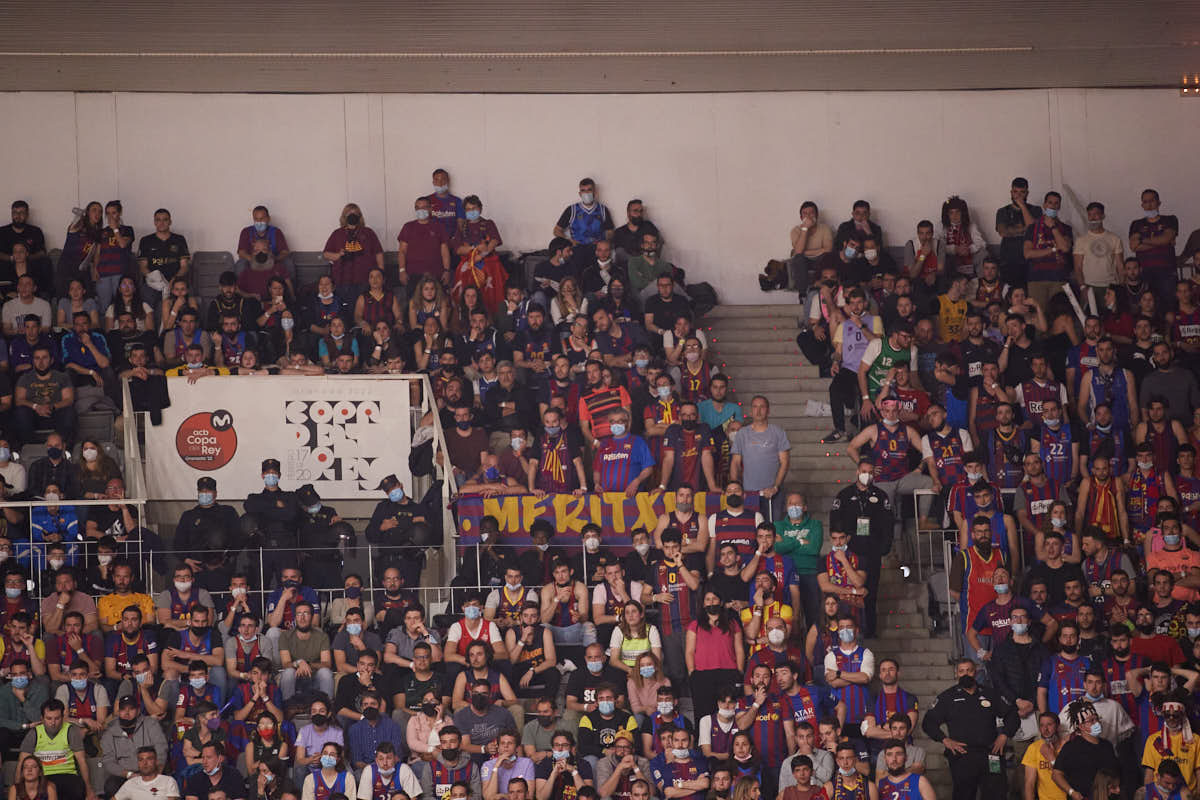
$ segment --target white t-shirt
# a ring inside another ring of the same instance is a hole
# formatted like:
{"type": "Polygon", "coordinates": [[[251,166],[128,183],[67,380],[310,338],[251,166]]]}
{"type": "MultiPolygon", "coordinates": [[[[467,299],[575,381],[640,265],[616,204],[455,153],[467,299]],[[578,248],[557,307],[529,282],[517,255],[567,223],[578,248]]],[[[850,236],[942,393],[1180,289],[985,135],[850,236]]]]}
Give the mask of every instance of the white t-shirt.
{"type": "Polygon", "coordinates": [[[1123,241],[1117,234],[1107,230],[1102,232],[1085,231],[1075,238],[1073,254],[1082,256],[1081,270],[1084,282],[1089,286],[1100,287],[1119,282],[1118,277],[1123,265],[1124,256],[1123,241]]]}
{"type": "Polygon", "coordinates": [[[160,774],[150,782],[145,781],[141,775],[136,775],[125,782],[115,795],[115,800],[166,800],[170,798],[180,798],[181,794],[176,780],[171,776],[164,774],[160,774]]]}
{"type": "MultiPolygon", "coordinates": [[[[698,732],[697,746],[701,747],[706,744],[711,746],[712,742],[712,734],[714,722],[714,715],[707,715],[700,720],[698,732]]],[[[717,719],[716,724],[723,732],[728,733],[735,731],[737,729],[736,722],[731,719],[728,728],[717,719]]]]}
{"type": "Polygon", "coordinates": [[[0,468],[0,474],[10,486],[10,495],[20,494],[24,492],[27,486],[27,478],[25,466],[15,461],[11,461],[6,465],[0,468]]]}
{"type": "MultiPolygon", "coordinates": [[[[869,678],[873,678],[875,670],[875,658],[873,653],[870,649],[864,648],[862,658],[860,669],[858,671],[865,673],[869,678]]],[[[825,654],[824,667],[826,671],[837,671],[838,667],[835,652],[835,650],[831,650],[825,654]]],[[[846,651],[842,650],[843,655],[847,655],[846,651]]],[[[849,652],[853,653],[853,649],[849,652]]]]}

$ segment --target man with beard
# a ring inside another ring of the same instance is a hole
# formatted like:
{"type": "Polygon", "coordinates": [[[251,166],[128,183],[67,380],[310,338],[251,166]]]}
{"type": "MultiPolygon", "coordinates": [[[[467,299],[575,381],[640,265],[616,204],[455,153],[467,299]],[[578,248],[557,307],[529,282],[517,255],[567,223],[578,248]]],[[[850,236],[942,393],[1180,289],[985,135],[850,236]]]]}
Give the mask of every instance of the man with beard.
{"type": "Polygon", "coordinates": [[[77,421],[74,403],[75,395],[71,380],[64,372],[53,369],[50,347],[39,345],[33,351],[32,363],[34,367],[18,379],[15,390],[13,415],[14,435],[19,431],[29,436],[36,430],[52,427],[60,433],[65,442],[70,443],[74,437],[77,421]]]}
{"type": "Polygon", "coordinates": [[[883,755],[888,775],[879,779],[878,786],[880,796],[888,798],[900,797],[924,800],[936,800],[936,795],[930,782],[922,775],[912,772],[905,766],[907,751],[904,741],[890,739],[884,745],[883,755]]]}
{"type": "Polygon", "coordinates": [[[1100,457],[1101,448],[1105,448],[1105,457],[1109,459],[1112,474],[1121,476],[1134,467],[1134,442],[1130,429],[1114,426],[1111,407],[1108,403],[1099,403],[1094,407],[1093,421],[1083,430],[1080,441],[1080,474],[1088,475],[1088,465],[1091,459],[1100,457]]]}

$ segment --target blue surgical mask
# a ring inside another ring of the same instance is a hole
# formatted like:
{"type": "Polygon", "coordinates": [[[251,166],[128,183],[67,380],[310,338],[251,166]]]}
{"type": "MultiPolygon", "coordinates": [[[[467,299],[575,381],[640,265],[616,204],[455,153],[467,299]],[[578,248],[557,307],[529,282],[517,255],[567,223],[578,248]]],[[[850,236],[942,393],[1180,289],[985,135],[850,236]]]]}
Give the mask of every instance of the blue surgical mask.
{"type": "Polygon", "coordinates": [[[11,450],[6,447],[0,447],[0,461],[9,461],[11,457],[11,450]]]}
{"type": "Polygon", "coordinates": [[[417,209],[415,212],[415,216],[417,220],[424,220],[428,218],[430,212],[426,209],[417,209]]]}
{"type": "Polygon", "coordinates": [[[88,683],[86,679],[71,679],[70,684],[73,689],[77,691],[82,691],[86,688],[88,683]]]}
{"type": "Polygon", "coordinates": [[[1057,218],[1058,214],[1058,210],[1051,208],[1043,208],[1043,214],[1047,217],[1052,219],[1057,218]]]}
{"type": "Polygon", "coordinates": [[[320,756],[320,762],[323,768],[330,769],[334,768],[336,766],[337,760],[335,756],[324,754],[320,756]]]}
{"type": "Polygon", "coordinates": [[[614,713],[615,709],[615,705],[614,701],[608,700],[603,701],[598,701],[597,705],[598,709],[602,715],[610,715],[614,713]]]}
{"type": "Polygon", "coordinates": [[[856,633],[854,629],[850,628],[839,629],[838,634],[839,640],[844,643],[850,643],[855,641],[856,637],[856,633]]]}
{"type": "Polygon", "coordinates": [[[1009,584],[1005,583],[1000,584],[995,584],[994,589],[996,593],[1001,595],[1008,594],[1010,590],[1009,584]]]}
{"type": "Polygon", "coordinates": [[[279,485],[280,476],[273,473],[268,473],[263,476],[264,484],[271,489],[279,485]]]}
{"type": "Polygon", "coordinates": [[[626,431],[626,426],[621,423],[612,423],[610,427],[611,434],[615,437],[620,437],[624,435],[626,431]]]}
{"type": "Polygon", "coordinates": [[[1029,626],[1027,623],[1013,623],[1011,626],[1011,630],[1014,635],[1024,635],[1028,632],[1029,626]]]}
{"type": "Polygon", "coordinates": [[[16,676],[11,679],[12,686],[17,689],[25,689],[29,684],[30,680],[29,676],[22,675],[20,676],[16,676]]]}
{"type": "Polygon", "coordinates": [[[1091,724],[1089,732],[1094,737],[1100,737],[1103,729],[1101,722],[1097,721],[1091,724]]]}
{"type": "Polygon", "coordinates": [[[486,479],[490,481],[497,481],[500,477],[500,473],[497,467],[488,467],[484,473],[486,479]]]}
{"type": "Polygon", "coordinates": [[[198,690],[202,690],[206,685],[208,681],[204,678],[189,678],[189,684],[193,689],[198,690]]]}
{"type": "Polygon", "coordinates": [[[264,221],[257,221],[253,223],[254,230],[259,233],[265,232],[268,227],[268,223],[264,221]]]}
{"type": "Polygon", "coordinates": [[[205,506],[213,503],[215,499],[214,493],[210,492],[198,492],[198,503],[205,506]]]}
{"type": "Polygon", "coordinates": [[[439,195],[444,195],[448,193],[449,190],[448,185],[449,184],[441,185],[434,184],[433,187],[435,193],[439,195]]]}
{"type": "Polygon", "coordinates": [[[690,751],[685,748],[673,748],[672,752],[675,758],[681,760],[686,760],[690,755],[690,751]]]}
{"type": "Polygon", "coordinates": [[[562,430],[561,426],[544,426],[545,433],[549,436],[555,436],[559,434],[562,430]]]}
{"type": "Polygon", "coordinates": [[[466,619],[473,620],[481,619],[482,613],[482,609],[477,606],[468,606],[464,608],[464,615],[466,619]]]}
{"type": "Polygon", "coordinates": [[[845,247],[843,252],[844,256],[847,260],[853,259],[857,256],[857,252],[856,248],[849,246],[845,247]]]}
{"type": "Polygon", "coordinates": [[[666,399],[670,397],[671,393],[671,388],[668,386],[664,386],[660,387],[656,387],[656,392],[657,396],[661,399],[666,399]]]}
{"type": "Polygon", "coordinates": [[[839,774],[845,777],[849,777],[854,775],[858,771],[854,768],[839,768],[839,774]]]}
{"type": "Polygon", "coordinates": [[[8,599],[16,599],[20,597],[22,593],[22,589],[18,588],[10,587],[6,587],[5,594],[8,599]]]}
{"type": "Polygon", "coordinates": [[[322,507],[322,503],[317,503],[307,507],[305,511],[311,515],[318,514],[322,507]]]}
{"type": "Polygon", "coordinates": [[[643,369],[648,366],[649,360],[644,358],[638,358],[640,359],[635,359],[634,364],[637,369],[643,369]]]}
{"type": "Polygon", "coordinates": [[[655,672],[655,667],[651,665],[644,665],[639,668],[639,674],[644,678],[650,678],[654,676],[655,672]]]}
{"type": "Polygon", "coordinates": [[[582,192],[580,194],[581,202],[585,205],[591,205],[594,201],[595,197],[593,192],[582,192]]]}
{"type": "Polygon", "coordinates": [[[481,214],[480,210],[474,209],[468,209],[465,213],[466,220],[472,222],[476,221],[480,218],[481,214]]]}
{"type": "Polygon", "coordinates": [[[1180,535],[1176,534],[1164,534],[1163,538],[1165,543],[1170,546],[1178,545],[1181,539],[1180,535]]]}
{"type": "Polygon", "coordinates": [[[1096,703],[1101,701],[1105,697],[1102,695],[1094,695],[1085,692],[1084,696],[1089,702],[1096,703]]]}
{"type": "Polygon", "coordinates": [[[570,750],[561,750],[556,749],[552,750],[552,759],[556,761],[561,761],[567,759],[570,755],[570,750]]]}
{"type": "Polygon", "coordinates": [[[359,636],[362,632],[362,625],[359,623],[347,623],[345,627],[346,632],[351,636],[359,636]]]}
{"type": "Polygon", "coordinates": [[[392,502],[401,502],[404,498],[404,489],[401,487],[396,487],[388,491],[388,499],[392,502]]]}
{"type": "Polygon", "coordinates": [[[1057,529],[1065,527],[1067,522],[1066,518],[1051,518],[1051,523],[1053,527],[1057,529]]]}
{"type": "Polygon", "coordinates": [[[788,517],[793,520],[800,520],[804,518],[806,511],[805,506],[788,506],[787,511],[788,517]]]}
{"type": "Polygon", "coordinates": [[[603,661],[592,661],[590,660],[586,662],[588,671],[594,674],[598,674],[603,671],[604,663],[603,661]]]}

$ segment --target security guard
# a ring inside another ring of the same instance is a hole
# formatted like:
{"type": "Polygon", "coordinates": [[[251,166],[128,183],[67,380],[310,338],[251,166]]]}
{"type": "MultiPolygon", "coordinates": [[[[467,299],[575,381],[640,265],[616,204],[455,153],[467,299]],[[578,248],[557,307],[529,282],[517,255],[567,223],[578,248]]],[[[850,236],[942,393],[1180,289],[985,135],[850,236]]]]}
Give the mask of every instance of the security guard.
{"type": "Polygon", "coordinates": [[[298,526],[298,536],[303,574],[310,586],[320,589],[340,587],[342,583],[343,552],[339,548],[342,543],[340,534],[347,524],[343,523],[333,507],[324,504],[312,484],[305,484],[296,491],[296,497],[300,511],[298,526]]]}
{"type": "Polygon", "coordinates": [[[976,665],[968,658],[961,658],[955,665],[958,684],[940,693],[922,721],[922,727],[928,738],[943,743],[952,776],[954,800],[975,800],[979,789],[983,798],[1002,798],[1006,796],[1005,746],[1018,727],[1018,716],[1014,707],[1003,701],[998,693],[976,684],[976,665]]]}
{"type": "Polygon", "coordinates": [[[894,533],[894,513],[888,494],[872,484],[875,466],[870,456],[864,456],[859,459],[856,483],[841,490],[833,502],[830,513],[830,532],[845,532],[849,537],[849,549],[858,556],[860,567],[866,571],[866,588],[864,633],[867,638],[876,636],[877,602],[882,558],[891,550],[894,533]]]}
{"type": "Polygon", "coordinates": [[[217,503],[217,483],[211,476],[204,476],[197,480],[197,505],[183,512],[176,527],[174,546],[182,555],[182,560],[189,564],[195,572],[204,570],[203,553],[207,551],[222,551],[237,548],[238,519],[236,510],[232,506],[217,503]]]}
{"type": "Polygon", "coordinates": [[[385,564],[393,562],[401,570],[405,587],[419,585],[419,577],[424,558],[421,549],[429,544],[431,536],[424,506],[410,499],[407,495],[403,485],[396,475],[392,474],[383,478],[378,488],[387,492],[387,498],[379,502],[365,531],[365,536],[370,543],[384,549],[382,554],[385,564]]]}
{"type": "Polygon", "coordinates": [[[257,521],[257,529],[262,533],[264,549],[263,568],[268,582],[277,577],[282,565],[296,563],[298,553],[297,526],[300,514],[299,506],[294,492],[284,490],[279,487],[281,472],[280,462],[272,457],[262,461],[261,470],[264,486],[264,491],[248,495],[244,503],[245,514],[257,521]]]}

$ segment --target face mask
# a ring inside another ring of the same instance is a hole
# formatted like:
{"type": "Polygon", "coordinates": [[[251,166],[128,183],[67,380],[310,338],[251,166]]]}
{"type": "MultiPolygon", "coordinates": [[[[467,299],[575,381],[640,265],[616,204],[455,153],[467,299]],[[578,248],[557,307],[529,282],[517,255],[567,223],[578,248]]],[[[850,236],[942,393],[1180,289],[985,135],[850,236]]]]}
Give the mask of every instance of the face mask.
{"type": "Polygon", "coordinates": [[[694,363],[698,361],[700,357],[700,353],[694,351],[690,351],[685,354],[685,358],[689,363],[694,363]]]}
{"type": "Polygon", "coordinates": [[[844,250],[843,254],[846,260],[852,260],[856,257],[857,253],[856,248],[847,246],[844,250]]]}
{"type": "Polygon", "coordinates": [[[1089,702],[1096,703],[1104,699],[1103,694],[1097,695],[1093,695],[1090,693],[1085,692],[1085,697],[1089,702]]]}
{"type": "Polygon", "coordinates": [[[865,249],[864,252],[864,257],[869,260],[875,259],[878,255],[878,249],[865,249]]]}
{"type": "Polygon", "coordinates": [[[518,451],[524,446],[525,442],[524,438],[520,437],[513,437],[510,442],[510,446],[514,451],[518,451]]]}
{"type": "Polygon", "coordinates": [[[643,557],[649,552],[650,546],[648,543],[640,543],[642,544],[635,545],[634,549],[639,555],[643,557]]]}
{"type": "Polygon", "coordinates": [[[1166,545],[1173,547],[1179,544],[1181,537],[1177,534],[1164,534],[1163,538],[1166,545]]]}
{"type": "Polygon", "coordinates": [[[581,192],[580,194],[581,202],[585,205],[591,205],[594,201],[594,197],[595,197],[593,192],[581,192]]]}
{"type": "Polygon", "coordinates": [[[95,461],[98,457],[98,451],[94,448],[87,448],[82,451],[82,455],[85,460],[90,462],[95,461]]]}
{"type": "Polygon", "coordinates": [[[484,473],[486,479],[490,481],[495,481],[500,478],[500,474],[498,468],[494,467],[488,467],[484,473]]]}
{"type": "Polygon", "coordinates": [[[649,362],[648,359],[641,358],[639,359],[635,359],[634,364],[637,369],[645,369],[648,365],[649,362]]]}
{"type": "Polygon", "coordinates": [[[621,423],[613,423],[610,427],[611,434],[615,437],[622,437],[626,431],[626,426],[621,423]]]}
{"type": "Polygon", "coordinates": [[[873,475],[869,472],[863,472],[858,474],[857,479],[860,484],[865,487],[869,485],[873,475]]]}
{"type": "Polygon", "coordinates": [[[1051,219],[1055,219],[1058,215],[1058,210],[1050,208],[1043,208],[1043,214],[1047,217],[1051,219]]]}
{"type": "Polygon", "coordinates": [[[324,754],[320,758],[320,762],[323,768],[332,769],[336,766],[337,760],[335,756],[324,754]]]}
{"type": "Polygon", "coordinates": [[[607,716],[613,714],[615,710],[615,705],[614,701],[609,700],[607,701],[598,701],[597,707],[601,714],[607,716]]]}
{"type": "Polygon", "coordinates": [[[846,552],[848,549],[848,545],[832,545],[831,549],[835,552],[846,552]]]}
{"type": "Polygon", "coordinates": [[[804,518],[806,511],[805,506],[788,506],[787,513],[790,519],[795,520],[800,520],[804,518]]]}
{"type": "Polygon", "coordinates": [[[198,690],[202,690],[206,685],[208,681],[204,678],[189,678],[189,684],[193,689],[198,690]]]}
{"type": "MultiPolygon", "coordinates": [[[[782,644],[786,637],[785,631],[776,628],[768,631],[767,638],[769,643],[773,645],[778,646],[782,644]]],[[[849,641],[853,639],[853,634],[850,639],[846,641],[849,641]]]]}
{"type": "Polygon", "coordinates": [[[254,256],[256,263],[262,264],[267,262],[269,257],[267,253],[261,252],[254,254],[254,256]]]}
{"type": "Polygon", "coordinates": [[[976,482],[982,478],[982,473],[978,472],[972,472],[968,471],[967,474],[968,482],[972,484],[976,482]]]}
{"type": "Polygon", "coordinates": [[[650,678],[654,676],[655,672],[655,667],[651,665],[645,665],[640,667],[639,668],[639,674],[644,678],[650,678]]]}
{"type": "Polygon", "coordinates": [[[465,213],[465,217],[467,221],[472,222],[479,220],[481,214],[480,210],[474,209],[468,209],[465,213]]]}
{"type": "Polygon", "coordinates": [[[674,705],[672,702],[657,702],[657,710],[660,716],[667,716],[674,713],[674,705]]]}
{"type": "Polygon", "coordinates": [[[16,676],[11,679],[11,682],[14,688],[23,689],[29,685],[30,680],[29,676],[21,675],[23,676],[16,676]]]}
{"type": "Polygon", "coordinates": [[[141,673],[135,673],[135,680],[139,685],[147,683],[151,679],[152,675],[149,671],[141,673]]]}
{"type": "Polygon", "coordinates": [[[427,716],[432,717],[436,715],[437,709],[437,705],[434,703],[422,703],[420,708],[422,713],[427,716]]]}
{"type": "Polygon", "coordinates": [[[562,430],[561,426],[545,426],[544,430],[548,436],[555,436],[559,434],[562,430]]]}
{"type": "Polygon", "coordinates": [[[230,589],[231,595],[235,598],[239,598],[244,597],[247,593],[247,587],[234,587],[230,589]]]}
{"type": "Polygon", "coordinates": [[[997,584],[993,586],[997,594],[1008,594],[1010,590],[1009,584],[997,584]]]}
{"type": "Polygon", "coordinates": [[[733,718],[736,714],[736,709],[718,708],[718,715],[721,719],[728,720],[733,718]]]}
{"type": "Polygon", "coordinates": [[[1114,647],[1112,650],[1114,656],[1121,659],[1125,658],[1129,654],[1130,650],[1130,647],[1118,648],[1114,647]]]}
{"type": "Polygon", "coordinates": [[[316,714],[312,716],[312,722],[315,726],[320,727],[324,727],[327,723],[329,719],[327,715],[321,714],[316,714]]]}
{"type": "Polygon", "coordinates": [[[77,691],[81,691],[86,688],[88,683],[86,679],[71,679],[70,684],[73,689],[77,691]]]}
{"type": "Polygon", "coordinates": [[[0,447],[0,461],[6,462],[10,460],[11,456],[11,450],[6,447],[0,447]]]}
{"type": "Polygon", "coordinates": [[[56,570],[61,568],[65,563],[63,559],[59,558],[49,558],[48,562],[51,568],[56,570]]]}
{"type": "Polygon", "coordinates": [[[661,399],[665,399],[669,398],[671,394],[671,390],[669,386],[663,386],[661,387],[656,387],[656,395],[661,399]]]}
{"type": "Polygon", "coordinates": [[[222,720],[218,717],[214,717],[206,720],[206,725],[209,730],[215,730],[219,729],[222,720]]]}
{"type": "Polygon", "coordinates": [[[136,718],[132,720],[127,720],[118,718],[118,725],[127,733],[131,733],[136,728],[137,722],[136,718]]]}
{"type": "Polygon", "coordinates": [[[254,641],[257,637],[256,635],[244,636],[239,634],[238,639],[244,643],[250,643],[254,641]]]}
{"type": "Polygon", "coordinates": [[[197,370],[203,368],[204,365],[203,362],[188,362],[186,366],[191,370],[197,370]]]}
{"type": "Polygon", "coordinates": [[[50,492],[44,495],[44,499],[49,502],[54,502],[60,500],[60,496],[58,493],[50,492]]]}
{"type": "Polygon", "coordinates": [[[1102,220],[1087,220],[1087,227],[1091,230],[1098,230],[1102,225],[1102,220]]]}
{"type": "Polygon", "coordinates": [[[1053,527],[1057,529],[1064,528],[1068,521],[1064,518],[1052,518],[1051,521],[1053,527]]]}
{"type": "Polygon", "coordinates": [[[264,221],[257,221],[252,224],[256,232],[261,233],[266,231],[268,227],[268,223],[264,221]]]}
{"type": "Polygon", "coordinates": [[[273,473],[268,473],[262,477],[266,487],[273,488],[279,485],[280,476],[273,473]]]}
{"type": "Polygon", "coordinates": [[[191,581],[175,581],[174,585],[178,593],[184,593],[189,592],[192,586],[193,585],[191,581]]]}
{"type": "Polygon", "coordinates": [[[359,636],[362,632],[362,625],[358,623],[347,623],[345,628],[347,633],[351,636],[359,636]]]}
{"type": "Polygon", "coordinates": [[[1145,219],[1151,219],[1158,216],[1160,212],[1160,209],[1154,209],[1152,210],[1147,210],[1143,212],[1145,219]]]}
{"type": "Polygon", "coordinates": [[[1102,730],[1102,724],[1098,721],[1092,723],[1089,729],[1089,733],[1094,737],[1100,737],[1102,730]]]}
{"type": "Polygon", "coordinates": [[[210,505],[215,501],[215,495],[211,492],[200,492],[198,495],[198,504],[205,506],[210,505]]]}
{"type": "Polygon", "coordinates": [[[1078,650],[1078,645],[1076,644],[1069,645],[1065,644],[1060,644],[1060,651],[1065,654],[1071,655],[1075,654],[1078,650]]]}
{"type": "Polygon", "coordinates": [[[681,749],[676,747],[672,752],[675,758],[681,760],[686,760],[690,755],[690,751],[685,748],[681,749]]]}
{"type": "Polygon", "coordinates": [[[988,557],[992,549],[992,543],[990,539],[986,539],[976,543],[975,547],[979,552],[982,555],[986,558],[988,557]]]}
{"type": "Polygon", "coordinates": [[[207,775],[212,776],[218,773],[221,769],[220,765],[211,769],[204,769],[203,772],[207,775]]]}
{"type": "Polygon", "coordinates": [[[280,321],[281,329],[285,331],[292,330],[294,327],[295,322],[293,318],[287,317],[283,317],[280,321]]]}
{"type": "Polygon", "coordinates": [[[388,499],[392,502],[401,502],[404,498],[404,492],[403,488],[397,487],[390,490],[388,494],[388,499]]]}
{"type": "Polygon", "coordinates": [[[1187,627],[1187,630],[1189,639],[1194,639],[1200,636],[1200,628],[1187,627]]]}
{"type": "Polygon", "coordinates": [[[442,752],[442,756],[445,761],[449,763],[455,763],[459,760],[461,753],[460,749],[456,748],[447,749],[443,747],[442,752]]]}
{"type": "Polygon", "coordinates": [[[856,633],[854,629],[850,628],[839,629],[838,634],[839,640],[844,643],[850,643],[855,641],[856,633]]]}
{"type": "Polygon", "coordinates": [[[976,687],[976,678],[972,675],[963,675],[958,678],[958,686],[965,690],[970,690],[976,687]]]}
{"type": "Polygon", "coordinates": [[[429,215],[429,211],[426,209],[417,209],[415,212],[415,216],[417,220],[424,220],[428,219],[429,215]]]}
{"type": "Polygon", "coordinates": [[[306,507],[306,512],[311,515],[315,515],[321,511],[322,505],[320,502],[311,506],[306,507]]]}
{"type": "Polygon", "coordinates": [[[1097,424],[1096,429],[1103,433],[1107,433],[1111,432],[1112,428],[1112,424],[1111,423],[1107,425],[1101,425],[1097,424]]]}
{"type": "Polygon", "coordinates": [[[544,543],[535,545],[536,548],[543,553],[548,551],[549,545],[548,543],[544,543]]]}
{"type": "Polygon", "coordinates": [[[726,503],[727,507],[735,509],[740,508],[743,506],[744,499],[742,495],[736,494],[731,494],[726,497],[726,503]]]}
{"type": "Polygon", "coordinates": [[[193,634],[198,637],[202,636],[209,631],[209,628],[204,626],[196,627],[198,626],[191,626],[190,629],[193,634]]]}
{"type": "Polygon", "coordinates": [[[1029,626],[1027,623],[1013,623],[1011,627],[1012,632],[1014,635],[1023,636],[1028,632],[1029,626]]]}
{"type": "Polygon", "coordinates": [[[19,598],[22,594],[22,590],[20,588],[6,587],[5,592],[6,597],[10,599],[15,599],[19,598]]]}
{"type": "Polygon", "coordinates": [[[839,774],[844,777],[849,777],[855,774],[856,770],[853,768],[839,768],[839,774]]]}
{"type": "Polygon", "coordinates": [[[371,722],[378,721],[380,714],[380,710],[377,708],[372,706],[363,709],[362,713],[365,719],[371,722]]]}
{"type": "Polygon", "coordinates": [[[887,416],[883,418],[883,423],[889,426],[894,426],[898,424],[899,420],[898,416],[887,416]]]}
{"type": "Polygon", "coordinates": [[[1057,430],[1061,425],[1061,420],[1057,419],[1052,420],[1047,418],[1043,419],[1043,421],[1046,426],[1052,430],[1057,430]]]}

